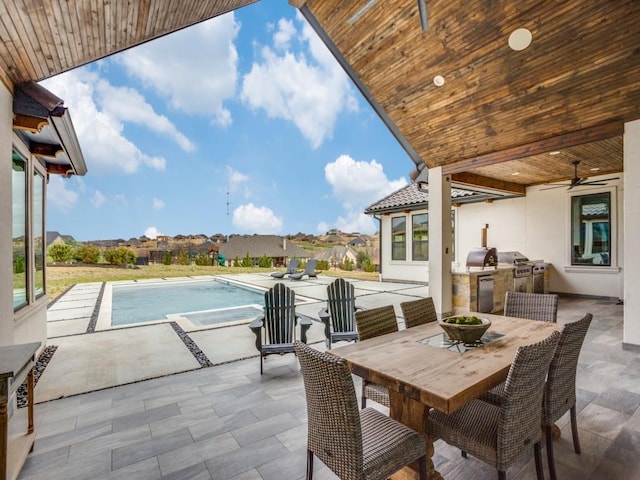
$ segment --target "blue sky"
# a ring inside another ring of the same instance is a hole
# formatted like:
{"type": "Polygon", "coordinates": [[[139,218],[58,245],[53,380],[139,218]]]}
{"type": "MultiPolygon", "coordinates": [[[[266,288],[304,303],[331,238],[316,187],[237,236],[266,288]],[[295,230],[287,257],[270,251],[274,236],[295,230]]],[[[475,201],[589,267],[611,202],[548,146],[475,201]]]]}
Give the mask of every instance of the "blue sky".
{"type": "Polygon", "coordinates": [[[373,234],[378,222],[362,213],[366,206],[407,184],[412,162],[303,18],[286,2],[263,1],[44,81],[42,85],[64,100],[70,112],[89,171],[85,177],[50,177],[47,202],[47,229],[70,235],[80,241],[115,238],[204,233],[321,234],[332,228],[373,234]]]}

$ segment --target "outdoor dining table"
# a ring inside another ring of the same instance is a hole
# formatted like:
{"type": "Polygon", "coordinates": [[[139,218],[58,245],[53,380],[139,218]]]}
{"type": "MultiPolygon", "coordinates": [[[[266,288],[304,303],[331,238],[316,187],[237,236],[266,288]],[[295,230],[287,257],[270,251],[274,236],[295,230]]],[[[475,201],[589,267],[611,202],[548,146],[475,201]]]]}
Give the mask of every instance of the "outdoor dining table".
{"type": "MultiPolygon", "coordinates": [[[[481,346],[467,349],[450,346],[442,341],[442,328],[435,322],[358,342],[330,350],[331,353],[347,360],[353,374],[371,382],[387,387],[390,395],[390,416],[419,432],[425,434],[427,446],[428,479],[443,479],[435,469],[432,461],[433,451],[433,439],[426,434],[430,407],[449,414],[505,380],[518,347],[538,342],[563,326],[557,324],[492,314],[470,312],[465,315],[474,315],[489,319],[492,323],[487,333],[490,340],[481,346]]],[[[408,467],[394,475],[392,479],[418,479],[418,474],[413,468],[408,467]]]]}

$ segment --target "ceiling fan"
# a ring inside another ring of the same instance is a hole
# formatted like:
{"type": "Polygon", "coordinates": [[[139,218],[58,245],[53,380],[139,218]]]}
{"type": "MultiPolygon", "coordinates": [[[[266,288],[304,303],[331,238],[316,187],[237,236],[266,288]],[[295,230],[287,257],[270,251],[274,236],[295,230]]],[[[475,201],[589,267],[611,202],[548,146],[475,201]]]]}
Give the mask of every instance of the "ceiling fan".
{"type": "Polygon", "coordinates": [[[614,177],[596,180],[589,181],[588,177],[578,177],[578,166],[580,162],[579,160],[575,160],[571,163],[574,165],[574,177],[567,183],[550,183],[548,188],[542,188],[539,190],[545,190],[564,187],[568,187],[567,190],[570,190],[576,187],[583,186],[603,186],[607,184],[606,182],[614,180],[617,180],[621,177],[614,177]]]}

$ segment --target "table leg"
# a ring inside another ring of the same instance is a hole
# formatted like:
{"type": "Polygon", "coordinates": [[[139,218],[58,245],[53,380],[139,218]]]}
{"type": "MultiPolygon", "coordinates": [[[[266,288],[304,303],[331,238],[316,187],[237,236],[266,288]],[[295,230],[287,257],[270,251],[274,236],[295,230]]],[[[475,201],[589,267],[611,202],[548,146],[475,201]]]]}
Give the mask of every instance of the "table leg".
{"type": "MultiPolygon", "coordinates": [[[[390,390],[390,416],[418,432],[424,435],[426,442],[427,468],[427,478],[430,480],[442,480],[442,476],[435,469],[432,459],[434,453],[433,438],[427,434],[427,428],[429,412],[429,407],[423,404],[396,392],[390,390]]],[[[410,480],[419,479],[416,461],[415,465],[405,468],[391,477],[394,480],[410,480]]]]}

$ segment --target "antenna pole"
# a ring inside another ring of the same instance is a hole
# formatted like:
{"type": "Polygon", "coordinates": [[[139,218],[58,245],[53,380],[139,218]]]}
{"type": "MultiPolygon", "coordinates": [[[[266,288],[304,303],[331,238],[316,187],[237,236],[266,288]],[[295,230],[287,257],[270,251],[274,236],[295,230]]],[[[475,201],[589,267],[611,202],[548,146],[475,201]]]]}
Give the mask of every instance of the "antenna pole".
{"type": "Polygon", "coordinates": [[[229,191],[227,191],[226,194],[227,198],[226,203],[226,215],[229,216],[229,207],[230,203],[229,198],[229,191]]]}

